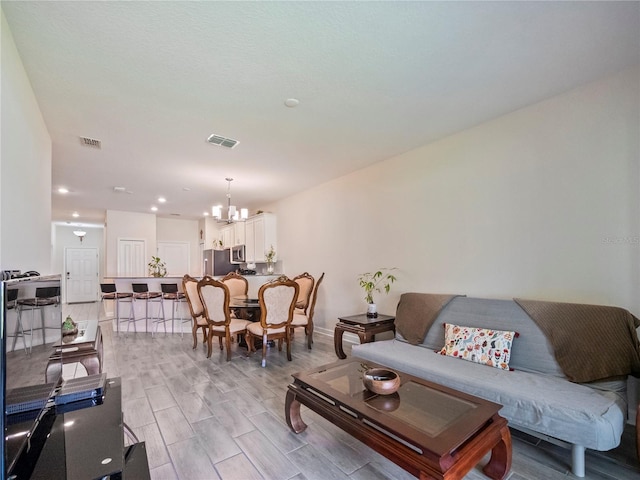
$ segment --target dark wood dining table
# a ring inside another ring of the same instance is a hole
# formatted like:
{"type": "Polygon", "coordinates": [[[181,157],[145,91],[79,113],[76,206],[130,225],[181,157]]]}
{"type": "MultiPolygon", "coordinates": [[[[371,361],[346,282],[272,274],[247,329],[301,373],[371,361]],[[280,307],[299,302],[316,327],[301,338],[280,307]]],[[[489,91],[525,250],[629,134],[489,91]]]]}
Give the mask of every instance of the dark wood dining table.
{"type": "MultiPolygon", "coordinates": [[[[229,307],[231,311],[235,313],[236,317],[254,322],[260,322],[260,307],[258,298],[251,297],[247,295],[237,296],[231,297],[229,307]]],[[[240,335],[238,345],[247,349],[247,346],[244,335],[240,335]]],[[[261,348],[262,343],[262,339],[255,339],[255,344],[256,348],[261,348]]],[[[274,345],[274,341],[269,341],[268,343],[269,347],[274,345]]]]}

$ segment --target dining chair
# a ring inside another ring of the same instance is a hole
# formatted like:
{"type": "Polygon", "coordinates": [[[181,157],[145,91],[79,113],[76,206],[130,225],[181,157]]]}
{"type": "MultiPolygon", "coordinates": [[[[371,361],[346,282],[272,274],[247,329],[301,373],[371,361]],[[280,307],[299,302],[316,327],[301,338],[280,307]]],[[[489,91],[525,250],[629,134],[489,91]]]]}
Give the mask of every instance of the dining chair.
{"type": "Polygon", "coordinates": [[[323,280],[325,274],[324,271],[315,285],[310,305],[308,309],[308,313],[304,313],[297,310],[294,313],[290,328],[293,334],[293,330],[298,327],[304,327],[307,338],[307,343],[308,349],[312,349],[314,327],[313,320],[314,312],[318,294],[319,287],[323,280]]]}
{"type": "Polygon", "coordinates": [[[211,357],[212,351],[212,338],[216,335],[219,339],[220,350],[223,350],[223,338],[224,338],[227,351],[227,361],[231,360],[231,336],[245,333],[247,325],[249,321],[230,317],[229,302],[230,294],[227,285],[210,277],[205,277],[197,283],[198,293],[203,306],[204,316],[209,326],[208,338],[207,339],[208,349],[207,358],[211,357]]]}
{"type": "Polygon", "coordinates": [[[297,283],[283,275],[261,286],[258,293],[258,297],[260,308],[260,322],[253,322],[248,325],[246,336],[249,353],[255,352],[254,338],[262,338],[262,367],[266,367],[266,359],[267,341],[272,340],[278,340],[278,350],[282,351],[282,342],[285,341],[287,346],[287,360],[291,362],[291,330],[290,326],[292,319],[299,288],[297,283]]]}
{"type": "MultiPolygon", "coordinates": [[[[243,276],[235,272],[229,272],[223,277],[219,280],[223,283],[229,288],[230,298],[245,295],[246,297],[248,290],[248,280],[243,276]]],[[[236,309],[232,309],[231,313],[233,317],[241,318],[241,312],[236,309]]]]}
{"type": "Polygon", "coordinates": [[[294,282],[298,283],[299,289],[298,297],[297,298],[294,313],[301,313],[306,315],[315,281],[309,273],[305,272],[293,278],[294,282]]]}
{"type": "Polygon", "coordinates": [[[192,328],[193,340],[193,349],[196,349],[197,345],[197,333],[198,329],[201,329],[203,334],[203,343],[207,341],[209,325],[204,316],[204,308],[200,299],[197,286],[198,280],[188,275],[184,275],[182,283],[185,296],[193,322],[192,328]]]}

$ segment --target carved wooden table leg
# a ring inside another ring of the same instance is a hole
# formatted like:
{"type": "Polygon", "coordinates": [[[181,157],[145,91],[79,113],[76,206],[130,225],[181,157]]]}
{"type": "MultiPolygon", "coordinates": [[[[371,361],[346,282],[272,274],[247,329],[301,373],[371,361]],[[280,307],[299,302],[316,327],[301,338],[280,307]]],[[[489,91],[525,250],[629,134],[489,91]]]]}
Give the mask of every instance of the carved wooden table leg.
{"type": "Polygon", "coordinates": [[[296,398],[295,393],[288,389],[285,404],[285,415],[287,424],[294,433],[300,433],[305,430],[307,426],[300,417],[300,402],[296,398]]]}
{"type": "Polygon", "coordinates": [[[339,359],[344,359],[347,357],[343,350],[342,339],[343,338],[344,330],[337,325],[334,331],[334,346],[336,354],[339,359]]]}
{"type": "Polygon", "coordinates": [[[490,460],[483,469],[483,472],[490,478],[496,480],[502,480],[507,475],[511,468],[512,456],[512,442],[509,429],[505,424],[500,431],[501,435],[501,440],[493,447],[490,460]]]}

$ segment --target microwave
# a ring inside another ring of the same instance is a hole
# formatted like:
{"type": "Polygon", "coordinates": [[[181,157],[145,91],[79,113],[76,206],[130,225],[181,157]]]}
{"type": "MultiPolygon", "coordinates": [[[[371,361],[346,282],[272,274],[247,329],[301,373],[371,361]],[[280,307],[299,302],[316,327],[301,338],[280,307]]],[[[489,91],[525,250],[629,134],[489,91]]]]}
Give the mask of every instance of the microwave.
{"type": "Polygon", "coordinates": [[[235,264],[240,264],[246,262],[245,253],[245,245],[237,245],[230,248],[230,263],[235,264]]]}

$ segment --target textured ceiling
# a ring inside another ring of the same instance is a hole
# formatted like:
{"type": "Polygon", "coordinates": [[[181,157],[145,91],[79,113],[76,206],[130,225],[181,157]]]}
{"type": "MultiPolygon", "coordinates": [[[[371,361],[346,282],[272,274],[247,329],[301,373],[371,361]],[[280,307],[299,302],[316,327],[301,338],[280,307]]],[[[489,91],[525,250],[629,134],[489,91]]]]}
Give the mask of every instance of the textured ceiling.
{"type": "Polygon", "coordinates": [[[3,9],[53,141],[53,188],[63,185],[72,190],[66,197],[53,192],[54,220],[78,223],[103,222],[105,208],[147,212],[152,204],[159,205],[158,215],[180,214],[182,218],[198,218],[215,203],[225,203],[226,176],[234,177],[232,196],[235,204],[256,210],[276,200],[533,103],[640,62],[640,2],[281,2],[1,1],[3,9]],[[207,144],[205,140],[212,132],[241,141],[233,151],[207,144]],[[79,135],[102,140],[101,151],[80,145],[79,135]],[[297,108],[287,108],[283,102],[293,96],[301,101],[297,108]],[[113,186],[124,186],[130,193],[113,193],[113,186]],[[155,203],[160,194],[168,199],[165,205],[155,203]],[[70,218],[73,211],[81,213],[77,220],[70,218]]]}

